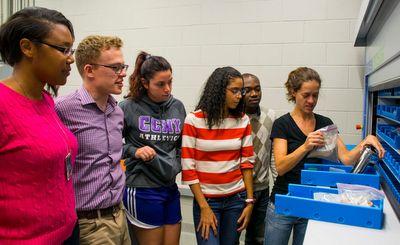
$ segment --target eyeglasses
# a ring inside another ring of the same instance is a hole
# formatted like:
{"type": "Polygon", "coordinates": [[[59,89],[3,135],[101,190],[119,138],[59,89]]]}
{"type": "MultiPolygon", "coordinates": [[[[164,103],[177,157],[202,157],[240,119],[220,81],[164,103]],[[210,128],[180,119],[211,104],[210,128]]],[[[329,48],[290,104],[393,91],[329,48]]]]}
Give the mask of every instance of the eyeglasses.
{"type": "Polygon", "coordinates": [[[236,96],[238,95],[245,96],[246,92],[246,89],[244,88],[225,88],[234,94],[236,96]]]}
{"type": "Polygon", "coordinates": [[[129,66],[130,65],[122,64],[110,65],[98,64],[94,63],[90,65],[94,65],[106,67],[111,69],[118,75],[122,73],[122,72],[127,70],[129,66]]]}
{"type": "Polygon", "coordinates": [[[46,45],[57,50],[62,53],[66,56],[72,56],[74,53],[75,51],[76,50],[70,47],[63,47],[47,43],[42,41],[35,40],[33,41],[32,42],[46,45]]]}

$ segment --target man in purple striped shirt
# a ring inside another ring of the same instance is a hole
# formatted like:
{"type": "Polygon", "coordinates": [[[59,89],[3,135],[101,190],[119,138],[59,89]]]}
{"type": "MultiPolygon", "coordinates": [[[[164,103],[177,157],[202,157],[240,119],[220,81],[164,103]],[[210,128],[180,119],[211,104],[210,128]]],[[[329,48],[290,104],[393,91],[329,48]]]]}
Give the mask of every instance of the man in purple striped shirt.
{"type": "Polygon", "coordinates": [[[78,70],[84,83],[78,90],[67,96],[59,98],[56,102],[56,110],[61,119],[78,139],[79,148],[75,166],[73,170],[73,177],[77,213],[79,218],[80,244],[130,244],[129,236],[124,209],[121,203],[125,181],[125,176],[119,163],[122,153],[122,145],[123,113],[116,101],[110,94],[122,94],[123,79],[126,75],[127,65],[125,65],[121,49],[122,45],[121,39],[117,37],[99,36],[89,36],[82,40],[77,49],[75,57],[78,70]]]}

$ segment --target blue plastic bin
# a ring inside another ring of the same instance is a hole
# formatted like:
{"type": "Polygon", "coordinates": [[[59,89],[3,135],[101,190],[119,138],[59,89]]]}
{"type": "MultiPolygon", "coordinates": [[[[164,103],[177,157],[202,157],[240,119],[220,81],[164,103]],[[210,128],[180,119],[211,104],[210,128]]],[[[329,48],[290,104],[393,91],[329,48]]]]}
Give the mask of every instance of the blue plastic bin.
{"type": "Polygon", "coordinates": [[[383,159],[382,159],[385,163],[399,183],[400,183],[400,155],[397,153],[390,147],[385,143],[382,143],[383,147],[385,148],[386,152],[383,159]]]}
{"type": "Polygon", "coordinates": [[[393,95],[396,96],[400,96],[400,88],[394,88],[394,90],[393,95]]]}
{"type": "Polygon", "coordinates": [[[289,193],[285,195],[276,194],[275,199],[275,212],[282,215],[294,216],[316,220],[343,224],[378,229],[382,229],[383,213],[383,200],[379,200],[373,201],[374,206],[370,207],[352,205],[348,204],[323,202],[314,200],[313,197],[314,192],[338,193],[337,189],[325,187],[318,187],[290,184],[289,185],[289,193]]]}
{"type": "Polygon", "coordinates": [[[370,186],[379,189],[380,187],[380,175],[374,168],[369,166],[363,174],[356,174],[350,173],[353,167],[352,166],[338,165],[312,164],[305,163],[303,171],[302,169],[301,174],[301,184],[323,186],[336,187],[337,182],[338,183],[354,184],[370,186]],[[347,173],[329,171],[330,167],[344,170],[347,173]]]}
{"type": "Polygon", "coordinates": [[[388,168],[386,164],[387,163],[381,162],[378,166],[378,170],[383,177],[385,181],[389,187],[395,198],[400,205],[400,190],[399,183],[395,183],[394,184],[393,179],[390,178],[384,169],[385,167],[386,169],[388,168]]]}
{"type": "Polygon", "coordinates": [[[378,105],[377,107],[377,111],[378,115],[382,115],[395,120],[399,121],[400,119],[400,106],[390,105],[378,105]]]}
{"type": "Polygon", "coordinates": [[[393,89],[383,89],[385,90],[380,90],[378,93],[379,96],[392,96],[393,94],[393,89]]]}
{"type": "Polygon", "coordinates": [[[386,141],[394,147],[394,148],[399,149],[400,149],[400,136],[397,130],[396,131],[396,127],[389,125],[385,124],[381,124],[377,126],[377,134],[386,141]]]}

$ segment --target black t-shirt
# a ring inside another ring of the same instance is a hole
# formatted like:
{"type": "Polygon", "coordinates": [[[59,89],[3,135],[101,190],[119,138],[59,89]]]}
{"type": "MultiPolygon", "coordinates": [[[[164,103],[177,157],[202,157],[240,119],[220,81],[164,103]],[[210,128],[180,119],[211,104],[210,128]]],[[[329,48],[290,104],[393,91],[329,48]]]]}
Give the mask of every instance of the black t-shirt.
{"type": "MultiPolygon", "coordinates": [[[[296,124],[289,112],[275,120],[272,129],[270,137],[272,141],[275,138],[287,139],[287,155],[293,152],[305,142],[307,137],[296,124]]],[[[272,190],[271,196],[271,200],[274,204],[275,198],[275,194],[288,194],[288,183],[298,184],[300,183],[301,175],[301,171],[303,168],[305,162],[319,163],[321,159],[311,158],[307,158],[307,154],[295,167],[288,172],[281,176],[277,177],[272,190]]],[[[316,122],[316,125],[314,131],[329,125],[333,124],[332,120],[328,118],[318,114],[314,114],[316,122]]]]}

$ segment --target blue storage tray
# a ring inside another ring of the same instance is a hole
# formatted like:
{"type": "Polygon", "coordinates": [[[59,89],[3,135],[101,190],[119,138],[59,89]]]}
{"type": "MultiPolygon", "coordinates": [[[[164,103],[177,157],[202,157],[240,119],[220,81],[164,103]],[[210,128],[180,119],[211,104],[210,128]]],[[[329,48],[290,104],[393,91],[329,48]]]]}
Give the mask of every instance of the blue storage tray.
{"type": "Polygon", "coordinates": [[[312,164],[305,163],[303,171],[302,169],[301,174],[301,184],[311,185],[324,186],[336,187],[337,182],[338,183],[354,184],[370,186],[379,189],[380,187],[380,176],[376,170],[372,167],[368,166],[363,174],[356,174],[350,173],[353,167],[352,166],[338,165],[312,164]],[[329,167],[345,170],[347,173],[329,171],[329,167]]]}
{"type": "Polygon", "coordinates": [[[385,124],[382,124],[377,126],[377,134],[394,147],[394,148],[399,149],[400,149],[400,136],[399,134],[394,132],[396,128],[393,126],[385,124]]]}
{"type": "Polygon", "coordinates": [[[400,96],[400,88],[394,88],[394,90],[393,95],[396,96],[400,96]]]}
{"type": "Polygon", "coordinates": [[[396,178],[397,182],[400,183],[400,155],[397,153],[385,143],[382,143],[383,147],[385,148],[386,152],[383,159],[382,159],[390,170],[395,178],[396,178]]]}
{"type": "Polygon", "coordinates": [[[275,199],[275,212],[282,215],[290,216],[294,216],[316,220],[343,224],[378,229],[382,229],[383,213],[383,200],[379,200],[373,201],[374,207],[369,207],[352,205],[340,203],[332,203],[314,200],[313,197],[314,192],[338,193],[337,189],[325,187],[318,187],[290,184],[289,185],[289,193],[285,195],[276,194],[275,199]]]}
{"type": "Polygon", "coordinates": [[[393,89],[383,89],[385,90],[380,90],[378,93],[379,96],[389,96],[393,95],[393,89]]]}
{"type": "Polygon", "coordinates": [[[391,179],[384,169],[385,168],[387,169],[387,167],[381,166],[387,164],[385,163],[380,163],[378,166],[378,170],[383,177],[388,186],[393,194],[394,197],[399,205],[400,205],[400,187],[398,182],[396,183],[393,182],[393,179],[391,179]]]}
{"type": "Polygon", "coordinates": [[[400,121],[400,106],[388,105],[377,105],[377,113],[380,115],[382,115],[398,121],[399,119],[400,121]]]}

